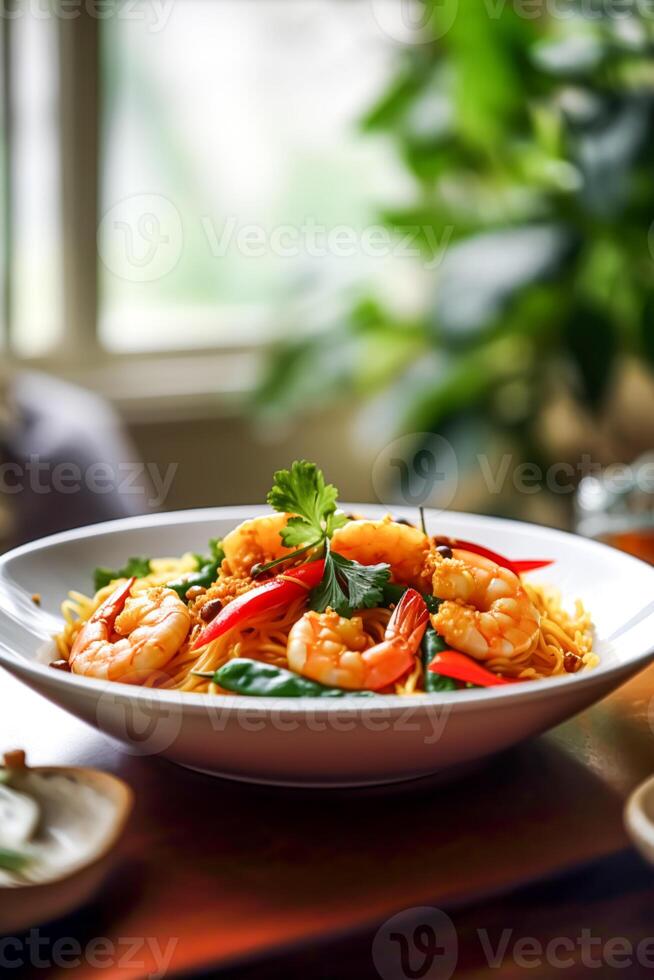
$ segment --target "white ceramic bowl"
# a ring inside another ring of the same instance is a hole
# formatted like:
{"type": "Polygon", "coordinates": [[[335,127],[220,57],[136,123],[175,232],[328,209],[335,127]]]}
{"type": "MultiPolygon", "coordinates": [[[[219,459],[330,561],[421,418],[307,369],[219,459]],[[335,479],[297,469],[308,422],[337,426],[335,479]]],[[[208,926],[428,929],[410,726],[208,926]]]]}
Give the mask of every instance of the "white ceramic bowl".
{"type": "MultiPolygon", "coordinates": [[[[246,517],[267,512],[263,507],[233,507],[156,515],[108,523],[61,534],[19,548],[0,559],[0,665],[53,702],[119,740],[133,753],[162,755],[178,763],[233,778],[292,785],[360,785],[401,780],[445,770],[480,759],[548,729],[600,699],[647,664],[654,655],[654,568],[601,544],[561,532],[516,522],[454,513],[428,514],[429,531],[477,541],[514,558],[555,558],[553,567],[532,574],[535,580],[554,582],[568,598],[581,597],[594,616],[601,666],[591,671],[531,683],[410,698],[387,696],[374,703],[356,700],[270,699],[205,696],[111,684],[74,676],[46,667],[49,635],[58,627],[57,609],[68,589],[90,591],[92,569],[99,564],[117,568],[131,555],[163,556],[202,550],[210,537],[220,536],[246,517]],[[43,597],[41,610],[30,601],[35,591],[43,597]]],[[[381,515],[384,509],[370,505],[346,505],[366,514],[381,515]]]]}
{"type": "Polygon", "coordinates": [[[133,793],[124,782],[113,775],[95,770],[66,767],[38,767],[20,772],[17,789],[32,795],[42,811],[36,836],[42,840],[47,837],[49,849],[60,847],[66,857],[56,872],[40,870],[37,879],[0,887],[0,936],[26,930],[31,926],[65,915],[87,902],[100,886],[117,857],[117,845],[133,805],[133,793]],[[33,775],[42,780],[53,776],[66,777],[86,787],[86,794],[80,795],[68,786],[66,796],[60,796],[61,790],[46,792],[51,783],[30,784],[33,775]],[[86,842],[83,852],[71,849],[71,840],[80,840],[80,836],[86,842]],[[79,828],[71,834],[71,822],[79,828]]]}

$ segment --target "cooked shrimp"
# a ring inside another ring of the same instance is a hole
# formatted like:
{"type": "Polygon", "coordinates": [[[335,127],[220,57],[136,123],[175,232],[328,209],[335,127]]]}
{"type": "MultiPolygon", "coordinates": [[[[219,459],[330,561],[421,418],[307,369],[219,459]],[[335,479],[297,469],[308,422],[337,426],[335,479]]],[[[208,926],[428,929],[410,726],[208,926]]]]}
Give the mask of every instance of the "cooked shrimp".
{"type": "Polygon", "coordinates": [[[188,608],[173,590],[161,587],[152,588],[133,597],[129,594],[136,579],[132,578],[118,587],[82,627],[75,640],[69,658],[71,672],[86,676],[132,684],[142,683],[153,671],[163,669],[181,647],[189,632],[191,617],[188,608]]]}
{"type": "Polygon", "coordinates": [[[429,617],[423,598],[410,588],[400,600],[387,625],[384,640],[372,646],[371,637],[364,631],[361,617],[343,618],[331,609],[321,613],[310,611],[306,613],[291,627],[287,648],[287,661],[292,670],[326,685],[355,690],[380,690],[391,684],[412,668],[429,617]]]}
{"type": "Polygon", "coordinates": [[[516,574],[477,554],[455,548],[452,558],[436,560],[432,582],[433,593],[444,601],[436,614],[432,615],[432,624],[450,646],[480,660],[487,660],[497,657],[510,659],[532,651],[537,642],[539,633],[539,614],[516,574]]]}
{"type": "Polygon", "coordinates": [[[389,515],[381,520],[354,520],[335,531],[331,544],[332,550],[345,557],[365,565],[387,562],[391,567],[391,573],[393,581],[423,590],[428,581],[424,572],[425,560],[429,550],[429,540],[425,534],[416,528],[394,521],[389,515]]]}
{"type": "Polygon", "coordinates": [[[274,514],[246,520],[226,535],[222,542],[229,573],[239,576],[248,575],[253,565],[268,562],[284,556],[294,550],[284,547],[279,533],[286,525],[290,514],[274,514]]]}

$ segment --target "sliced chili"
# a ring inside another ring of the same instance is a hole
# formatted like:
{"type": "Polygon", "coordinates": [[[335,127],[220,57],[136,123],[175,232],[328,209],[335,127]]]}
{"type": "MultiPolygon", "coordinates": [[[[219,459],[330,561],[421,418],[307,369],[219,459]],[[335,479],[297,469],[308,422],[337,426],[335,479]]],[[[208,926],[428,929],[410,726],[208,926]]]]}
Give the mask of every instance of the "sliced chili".
{"type": "Polygon", "coordinates": [[[500,566],[504,567],[517,574],[548,566],[553,563],[552,560],[512,560],[482,545],[456,538],[436,537],[435,541],[440,548],[444,546],[472,552],[486,558],[500,566]]]}
{"type": "Polygon", "coordinates": [[[553,560],[513,560],[512,564],[515,570],[520,574],[534,570],[547,567],[553,564],[553,560]]]}
{"type": "Polygon", "coordinates": [[[438,651],[428,666],[428,671],[445,677],[482,687],[498,686],[516,682],[518,679],[502,677],[492,672],[465,654],[451,649],[438,651]]]}
{"type": "Polygon", "coordinates": [[[194,650],[206,645],[236,626],[241,625],[272,609],[282,606],[286,606],[299,597],[305,595],[320,582],[324,569],[324,561],[320,560],[299,566],[243,594],[227,604],[207,626],[202,630],[194,642],[192,648],[194,650]]]}

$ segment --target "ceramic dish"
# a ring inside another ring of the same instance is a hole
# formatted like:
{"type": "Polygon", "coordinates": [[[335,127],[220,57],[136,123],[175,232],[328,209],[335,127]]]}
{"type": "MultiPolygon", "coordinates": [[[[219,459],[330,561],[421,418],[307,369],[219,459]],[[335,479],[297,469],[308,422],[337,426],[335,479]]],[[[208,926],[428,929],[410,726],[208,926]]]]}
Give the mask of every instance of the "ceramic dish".
{"type": "Polygon", "coordinates": [[[113,775],[92,769],[73,767],[26,767],[23,753],[14,752],[5,757],[6,766],[0,768],[1,843],[12,850],[3,852],[5,862],[8,853],[26,857],[26,866],[0,870],[0,935],[18,932],[59,917],[84,904],[100,886],[116,857],[116,846],[132,808],[132,793],[128,786],[113,775]]]}
{"type": "MultiPolygon", "coordinates": [[[[0,559],[0,664],[42,695],[141,754],[160,755],[187,766],[236,779],[295,785],[360,785],[409,779],[471,763],[554,726],[595,702],[645,666],[654,657],[654,569],[632,557],[595,542],[557,531],[516,522],[447,512],[428,514],[428,531],[476,541],[516,559],[537,556],[556,560],[550,568],[533,573],[534,580],[555,583],[570,600],[579,596],[593,615],[600,666],[577,674],[489,689],[406,697],[387,696],[374,701],[242,698],[159,691],[86,679],[46,667],[53,655],[50,637],[59,626],[58,607],[69,588],[89,592],[92,569],[99,564],[118,566],[130,555],[166,556],[201,549],[210,537],[221,536],[245,518],[268,512],[253,506],[171,513],[108,523],[53,536],[12,551],[0,559]],[[40,609],[30,599],[35,591],[43,598],[40,609]]],[[[343,505],[379,517],[386,509],[367,505],[343,505]]]]}

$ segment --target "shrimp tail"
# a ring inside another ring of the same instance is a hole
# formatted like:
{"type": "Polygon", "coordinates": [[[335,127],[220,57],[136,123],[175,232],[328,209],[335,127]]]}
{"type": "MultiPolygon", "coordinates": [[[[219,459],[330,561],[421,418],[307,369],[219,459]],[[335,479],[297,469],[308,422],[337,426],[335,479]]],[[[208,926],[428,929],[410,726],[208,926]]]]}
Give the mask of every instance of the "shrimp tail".
{"type": "Polygon", "coordinates": [[[395,609],[388,623],[385,636],[386,640],[402,639],[415,653],[421,641],[429,619],[429,613],[423,597],[415,590],[408,588],[395,609]]]}
{"type": "Polygon", "coordinates": [[[69,660],[73,672],[77,672],[76,666],[79,659],[84,657],[84,650],[88,645],[104,640],[112,630],[118,616],[123,610],[133,585],[136,580],[135,577],[131,577],[116,588],[107,599],[102,602],[89,618],[77,634],[70,651],[69,660]]]}
{"type": "Polygon", "coordinates": [[[89,622],[96,622],[101,621],[106,624],[111,629],[117,617],[123,609],[127,600],[130,595],[131,589],[137,578],[132,577],[119,585],[114,591],[95,611],[89,619],[89,622]]]}
{"type": "Polygon", "coordinates": [[[429,619],[429,614],[423,598],[415,589],[407,589],[388,622],[384,641],[366,651],[363,655],[367,672],[366,688],[373,690],[379,690],[395,682],[412,667],[429,619]]]}

